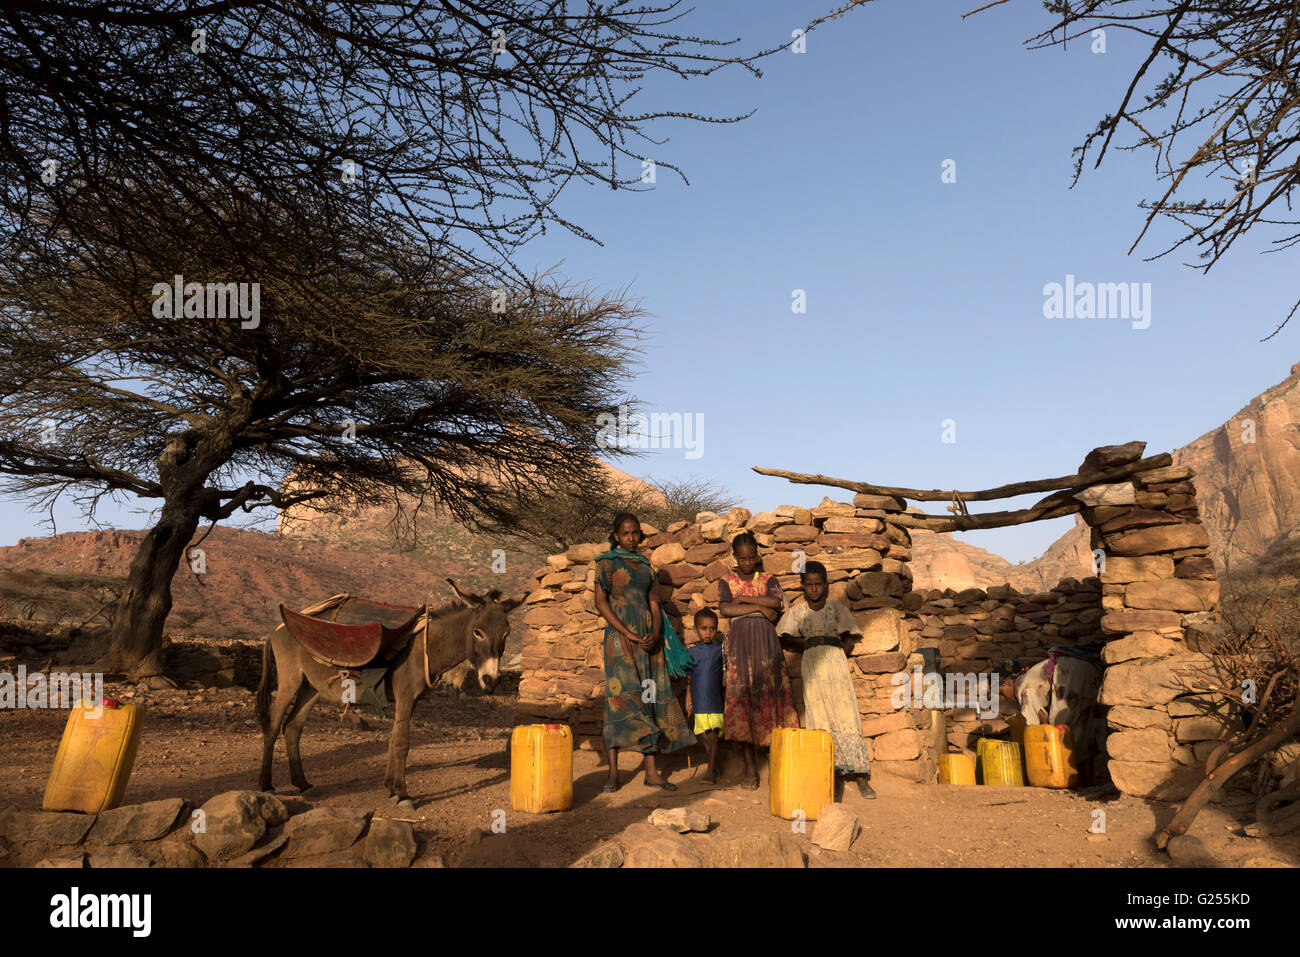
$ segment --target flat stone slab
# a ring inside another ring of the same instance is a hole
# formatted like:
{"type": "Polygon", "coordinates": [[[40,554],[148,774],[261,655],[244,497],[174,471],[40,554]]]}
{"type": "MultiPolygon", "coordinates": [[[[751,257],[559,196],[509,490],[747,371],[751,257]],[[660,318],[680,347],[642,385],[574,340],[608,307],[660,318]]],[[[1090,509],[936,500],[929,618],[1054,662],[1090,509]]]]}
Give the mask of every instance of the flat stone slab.
{"type": "Polygon", "coordinates": [[[185,805],[185,801],[180,798],[170,798],[141,804],[129,805],[102,812],[98,817],[90,833],[89,840],[107,845],[158,840],[165,836],[175,824],[185,805]]]}
{"type": "Polygon", "coordinates": [[[0,836],[11,843],[26,842],[40,842],[61,845],[77,845],[84,839],[96,820],[96,816],[72,812],[10,811],[0,812],[0,836]]]}
{"type": "Polygon", "coordinates": [[[286,825],[283,832],[288,839],[288,843],[282,855],[287,859],[326,854],[350,848],[360,836],[371,816],[371,812],[344,808],[328,807],[319,807],[292,817],[286,825]]]}

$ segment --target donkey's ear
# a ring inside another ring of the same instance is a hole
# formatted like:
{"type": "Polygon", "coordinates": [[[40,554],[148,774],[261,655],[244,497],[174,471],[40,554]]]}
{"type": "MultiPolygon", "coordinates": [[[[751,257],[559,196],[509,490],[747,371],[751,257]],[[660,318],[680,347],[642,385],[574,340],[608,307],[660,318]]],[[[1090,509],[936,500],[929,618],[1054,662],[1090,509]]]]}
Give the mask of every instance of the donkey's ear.
{"type": "Polygon", "coordinates": [[[500,604],[507,613],[523,603],[527,596],[527,592],[525,591],[513,597],[502,600],[500,604]]]}
{"type": "Polygon", "coordinates": [[[482,598],[472,593],[463,590],[450,578],[445,579],[451,586],[455,593],[463,600],[472,605],[481,605],[484,603],[482,598]]]}

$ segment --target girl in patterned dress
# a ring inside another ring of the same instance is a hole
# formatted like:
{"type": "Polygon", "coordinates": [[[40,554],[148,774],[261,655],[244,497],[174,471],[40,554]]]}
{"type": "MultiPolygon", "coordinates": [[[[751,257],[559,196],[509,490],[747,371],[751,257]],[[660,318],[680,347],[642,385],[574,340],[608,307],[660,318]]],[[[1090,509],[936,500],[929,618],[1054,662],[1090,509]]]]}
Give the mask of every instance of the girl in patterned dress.
{"type": "Polygon", "coordinates": [[[785,603],[783,593],[775,577],[758,569],[757,541],[752,533],[744,532],[733,538],[732,547],[737,569],[719,580],[719,614],[732,619],[725,643],[726,669],[723,735],[725,739],[742,742],[745,764],[742,787],[751,790],[759,788],[755,749],[770,747],[773,729],[799,726],[780,642],[774,626],[785,603]]]}
{"type": "Polygon", "coordinates": [[[833,739],[835,771],[841,778],[854,778],[863,797],[873,799],[877,796],[869,783],[869,759],[849,663],[843,647],[843,641],[862,634],[848,607],[840,602],[828,599],[827,569],[820,562],[808,561],[800,577],[805,600],[791,607],[776,626],[778,635],[794,639],[803,645],[800,673],[802,678],[805,710],[805,728],[829,731],[833,739]]]}
{"type": "Polygon", "coordinates": [[[622,512],[616,516],[610,540],[612,549],[596,559],[595,606],[606,622],[603,647],[606,682],[604,738],[608,762],[608,780],[601,790],[609,792],[618,790],[618,751],[624,747],[644,754],[645,784],[671,791],[677,790],[656,767],[655,755],[696,744],[673,691],[664,652],[662,611],[653,590],[656,577],[647,557],[637,551],[643,536],[636,516],[622,512]]]}

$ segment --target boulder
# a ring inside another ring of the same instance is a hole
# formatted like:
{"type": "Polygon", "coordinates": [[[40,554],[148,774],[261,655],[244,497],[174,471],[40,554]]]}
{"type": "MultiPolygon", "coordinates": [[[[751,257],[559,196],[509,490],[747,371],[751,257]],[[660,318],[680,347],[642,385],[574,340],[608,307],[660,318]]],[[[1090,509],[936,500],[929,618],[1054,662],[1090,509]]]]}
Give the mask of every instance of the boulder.
{"type": "Polygon", "coordinates": [[[815,825],[811,838],[812,843],[827,850],[838,851],[848,851],[862,829],[858,816],[841,804],[833,804],[822,809],[815,825]]]}
{"type": "Polygon", "coordinates": [[[704,865],[699,853],[689,840],[679,834],[661,829],[645,822],[631,824],[622,834],[619,840],[624,852],[624,866],[631,868],[700,868],[704,865]]]}
{"type": "Polygon", "coordinates": [[[327,807],[318,807],[303,814],[293,817],[285,827],[284,832],[288,842],[283,853],[284,859],[290,859],[329,853],[350,848],[361,834],[372,813],[349,808],[327,807]]]}
{"type": "Polygon", "coordinates": [[[251,849],[264,834],[267,827],[282,823],[288,818],[288,811],[284,804],[273,795],[255,791],[228,791],[213,797],[200,808],[201,813],[191,819],[195,845],[209,860],[220,861],[235,858],[251,849]]]}
{"type": "Polygon", "coordinates": [[[710,816],[684,807],[657,809],[650,815],[649,822],[656,827],[681,833],[696,832],[707,832],[711,822],[710,816]]]}
{"type": "Polygon", "coordinates": [[[101,813],[90,833],[90,841],[107,845],[158,840],[166,835],[171,829],[184,809],[185,801],[180,798],[171,798],[141,804],[118,807],[101,813]]]}
{"type": "Polygon", "coordinates": [[[417,846],[411,823],[380,818],[373,818],[364,842],[363,857],[371,867],[408,867],[416,856],[417,846]]]}
{"type": "Polygon", "coordinates": [[[71,868],[80,869],[85,866],[85,854],[79,851],[72,854],[56,855],[41,859],[33,867],[38,868],[71,868]]]}

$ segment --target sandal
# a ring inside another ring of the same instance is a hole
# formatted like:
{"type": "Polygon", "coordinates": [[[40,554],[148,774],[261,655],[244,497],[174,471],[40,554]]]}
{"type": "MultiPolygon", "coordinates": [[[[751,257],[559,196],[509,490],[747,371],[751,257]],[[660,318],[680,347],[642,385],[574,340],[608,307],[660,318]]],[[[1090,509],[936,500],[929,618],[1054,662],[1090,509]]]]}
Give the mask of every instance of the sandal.
{"type": "Polygon", "coordinates": [[[665,791],[676,791],[678,787],[670,782],[666,781],[658,783],[646,781],[646,786],[658,788],[665,791]]]}
{"type": "Polygon", "coordinates": [[[614,793],[618,791],[620,787],[620,785],[616,783],[605,783],[601,788],[602,793],[614,793]]]}
{"type": "Polygon", "coordinates": [[[741,787],[746,790],[758,790],[759,786],[759,779],[756,773],[755,775],[742,778],[741,787]]]}

